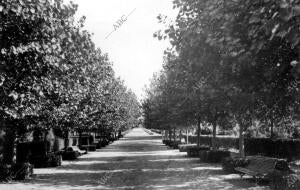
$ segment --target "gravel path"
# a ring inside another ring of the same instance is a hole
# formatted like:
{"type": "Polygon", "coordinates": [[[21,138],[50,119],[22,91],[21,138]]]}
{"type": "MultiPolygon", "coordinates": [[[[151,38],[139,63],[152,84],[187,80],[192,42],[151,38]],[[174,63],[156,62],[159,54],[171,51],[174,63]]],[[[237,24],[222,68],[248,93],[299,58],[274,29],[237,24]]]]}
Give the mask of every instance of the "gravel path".
{"type": "Polygon", "coordinates": [[[158,134],[150,135],[140,128],[134,129],[123,138],[117,141],[103,149],[90,153],[79,158],[78,160],[70,162],[64,162],[62,166],[56,168],[40,169],[34,169],[36,175],[33,179],[22,182],[14,182],[10,184],[0,184],[0,190],[25,190],[29,189],[42,190],[59,190],[74,189],[78,190],[97,189],[111,189],[109,190],[130,189],[147,190],[149,189],[168,190],[185,189],[183,190],[194,189],[212,190],[216,189],[233,190],[238,189],[267,190],[267,187],[257,186],[249,179],[242,179],[237,175],[228,175],[222,172],[220,165],[216,165],[200,163],[198,159],[187,158],[185,153],[181,153],[177,150],[169,149],[161,143],[161,138],[158,134]]]}

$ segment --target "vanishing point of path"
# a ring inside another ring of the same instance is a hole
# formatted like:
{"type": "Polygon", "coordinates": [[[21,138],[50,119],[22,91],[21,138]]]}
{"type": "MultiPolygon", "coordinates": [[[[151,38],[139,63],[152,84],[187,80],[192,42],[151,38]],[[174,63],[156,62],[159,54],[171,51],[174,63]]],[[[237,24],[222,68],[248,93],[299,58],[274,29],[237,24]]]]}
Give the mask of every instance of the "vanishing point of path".
{"type": "Polygon", "coordinates": [[[34,171],[36,175],[33,179],[21,182],[14,182],[10,184],[0,184],[0,190],[27,190],[31,189],[38,190],[65,190],[74,189],[78,190],[97,189],[108,189],[113,190],[125,189],[149,190],[147,189],[169,190],[184,189],[223,190],[247,189],[264,190],[269,188],[265,187],[257,186],[248,179],[242,179],[237,175],[228,175],[222,172],[220,165],[200,163],[198,158],[187,158],[185,153],[181,153],[177,150],[173,150],[168,148],[161,143],[161,138],[158,134],[150,135],[141,128],[135,128],[123,138],[106,147],[95,152],[91,152],[75,161],[64,161],[63,165],[57,168],[35,169],[34,171]]]}

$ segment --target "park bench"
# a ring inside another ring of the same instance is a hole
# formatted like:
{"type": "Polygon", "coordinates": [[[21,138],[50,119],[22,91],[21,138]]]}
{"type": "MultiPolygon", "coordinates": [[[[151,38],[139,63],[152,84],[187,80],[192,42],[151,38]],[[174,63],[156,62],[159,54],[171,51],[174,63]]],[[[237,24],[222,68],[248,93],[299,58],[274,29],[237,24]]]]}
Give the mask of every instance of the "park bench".
{"type": "Polygon", "coordinates": [[[253,176],[257,183],[259,179],[263,179],[267,178],[267,176],[276,170],[290,170],[286,161],[282,159],[260,156],[248,156],[247,159],[249,160],[249,164],[243,167],[236,167],[235,170],[239,172],[240,172],[240,176],[242,177],[246,174],[251,176],[253,176]]]}

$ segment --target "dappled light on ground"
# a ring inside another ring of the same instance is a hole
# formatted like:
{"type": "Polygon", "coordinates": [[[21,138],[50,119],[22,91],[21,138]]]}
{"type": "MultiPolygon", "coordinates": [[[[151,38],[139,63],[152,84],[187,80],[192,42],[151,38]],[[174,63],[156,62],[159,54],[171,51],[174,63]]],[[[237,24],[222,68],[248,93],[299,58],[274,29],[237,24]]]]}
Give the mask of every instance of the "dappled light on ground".
{"type": "Polygon", "coordinates": [[[238,175],[228,175],[223,172],[219,164],[208,164],[199,162],[199,158],[187,158],[185,153],[181,153],[177,150],[169,149],[161,144],[161,139],[159,135],[149,135],[143,131],[143,129],[138,128],[129,133],[126,137],[114,143],[103,149],[88,154],[81,157],[76,161],[72,161],[64,162],[61,167],[46,169],[34,169],[37,176],[30,180],[26,180],[24,184],[16,182],[12,184],[0,185],[0,189],[17,189],[24,190],[31,189],[42,190],[51,189],[55,190],[68,189],[80,190],[95,189],[108,189],[113,190],[124,189],[151,189],[168,190],[185,189],[183,190],[194,189],[208,190],[219,189],[232,190],[241,189],[264,190],[270,188],[261,186],[257,186],[252,179],[245,178],[241,179],[238,175]]]}

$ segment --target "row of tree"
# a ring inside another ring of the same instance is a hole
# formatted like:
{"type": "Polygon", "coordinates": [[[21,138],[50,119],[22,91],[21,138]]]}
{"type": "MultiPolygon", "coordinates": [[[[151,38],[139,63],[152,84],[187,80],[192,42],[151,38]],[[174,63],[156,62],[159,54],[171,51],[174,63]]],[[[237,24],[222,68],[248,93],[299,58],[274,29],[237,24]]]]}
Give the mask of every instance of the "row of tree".
{"type": "Polygon", "coordinates": [[[123,130],[137,125],[140,114],[139,103],[134,93],[127,89],[122,81],[116,77],[106,54],[97,49],[91,39],[91,34],[83,29],[85,17],[76,22],[74,15],[78,6],[72,3],[66,3],[61,0],[2,0],[0,6],[0,129],[5,131],[6,135],[4,144],[3,161],[8,164],[12,163],[14,144],[16,137],[34,129],[39,128],[47,130],[51,128],[57,128],[65,132],[71,131],[84,132],[102,130],[114,131],[123,130]]]}
{"type": "MultiPolygon", "coordinates": [[[[212,126],[215,140],[217,126],[231,129],[235,126],[239,127],[240,145],[240,154],[244,156],[243,141],[244,133],[256,122],[262,123],[269,127],[273,137],[273,130],[284,123],[288,126],[292,126],[295,121],[299,119],[299,114],[300,32],[300,0],[287,0],[174,0],[173,5],[179,11],[175,21],[168,21],[167,17],[161,15],[157,18],[165,25],[165,29],[158,31],[153,35],[159,39],[169,39],[172,47],[165,51],[165,59],[162,71],[153,78],[152,83],[147,90],[147,97],[143,103],[145,125],[149,128],[156,128],[168,130],[194,125],[198,125],[198,137],[201,124],[205,123],[212,126]]],[[[214,150],[216,148],[213,140],[212,145],[214,150]]]]}

